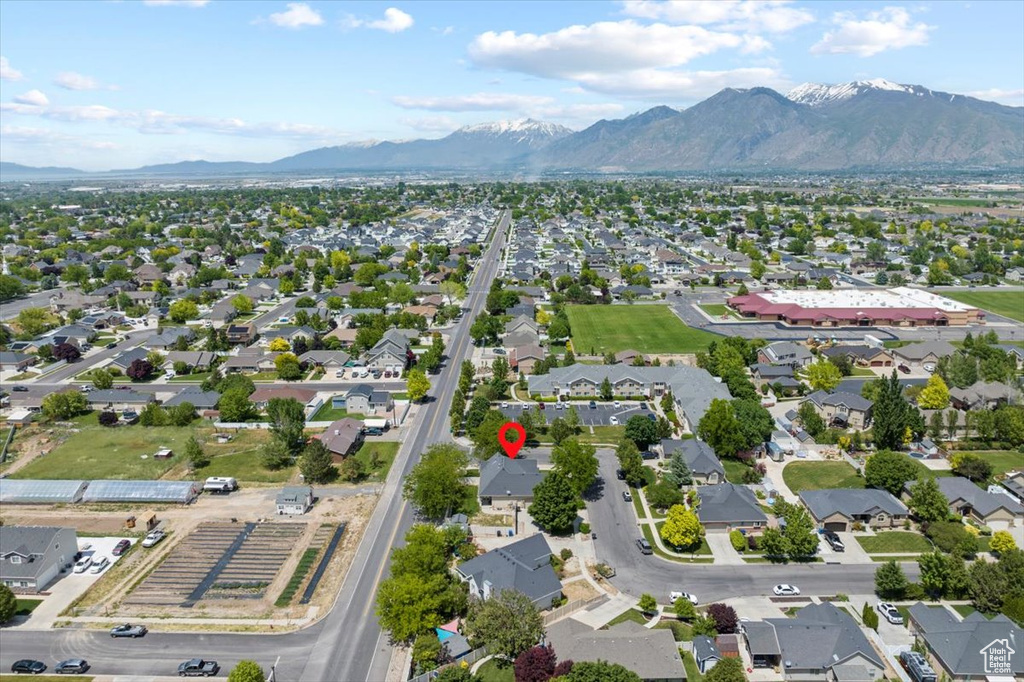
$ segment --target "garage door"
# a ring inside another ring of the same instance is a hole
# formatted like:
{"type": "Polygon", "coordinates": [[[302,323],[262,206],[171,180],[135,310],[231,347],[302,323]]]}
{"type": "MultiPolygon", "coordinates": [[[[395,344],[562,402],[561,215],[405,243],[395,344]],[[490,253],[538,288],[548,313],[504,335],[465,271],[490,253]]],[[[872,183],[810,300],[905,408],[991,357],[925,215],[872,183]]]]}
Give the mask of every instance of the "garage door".
{"type": "Polygon", "coordinates": [[[824,524],[825,531],[826,530],[837,532],[847,532],[847,526],[846,522],[828,522],[824,524]]]}

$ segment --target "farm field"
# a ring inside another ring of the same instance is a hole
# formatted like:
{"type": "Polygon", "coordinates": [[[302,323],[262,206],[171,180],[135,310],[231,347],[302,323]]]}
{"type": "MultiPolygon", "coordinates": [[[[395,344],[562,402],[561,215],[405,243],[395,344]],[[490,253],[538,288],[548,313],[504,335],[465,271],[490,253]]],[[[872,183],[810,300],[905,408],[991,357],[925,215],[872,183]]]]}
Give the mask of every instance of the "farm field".
{"type": "Polygon", "coordinates": [[[643,353],[685,354],[705,350],[710,342],[719,339],[717,335],[687,326],[665,305],[574,305],[566,307],[572,331],[572,344],[577,354],[601,354],[631,349],[643,353]]]}
{"type": "Polygon", "coordinates": [[[1024,322],[1024,287],[1019,287],[1012,291],[1002,290],[988,290],[939,292],[942,296],[1015,320],[1024,322]]]}

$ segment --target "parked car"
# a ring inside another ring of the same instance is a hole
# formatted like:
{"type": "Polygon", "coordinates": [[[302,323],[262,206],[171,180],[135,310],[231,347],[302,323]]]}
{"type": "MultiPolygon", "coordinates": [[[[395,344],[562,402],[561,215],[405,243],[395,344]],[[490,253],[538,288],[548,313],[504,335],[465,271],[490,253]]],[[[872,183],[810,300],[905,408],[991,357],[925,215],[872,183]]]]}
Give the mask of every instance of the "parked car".
{"type": "Polygon", "coordinates": [[[117,342],[110,342],[106,344],[105,348],[108,349],[112,349],[117,347],[117,342]]]}
{"type": "Polygon", "coordinates": [[[927,363],[927,364],[922,365],[923,368],[926,372],[933,373],[935,372],[936,367],[935,365],[931,363],[927,363]]]}
{"type": "Polygon", "coordinates": [[[628,491],[623,491],[622,493],[622,497],[624,501],[629,502],[633,501],[632,500],[632,496],[630,492],[628,491]]]}
{"type": "Polygon", "coordinates": [[[384,431],[382,429],[375,427],[372,427],[364,429],[364,434],[368,436],[380,436],[384,435],[384,431]]]}
{"type": "Polygon", "coordinates": [[[120,556],[129,549],[131,545],[130,541],[126,539],[121,539],[115,546],[112,551],[113,556],[120,556]]]}
{"type": "Polygon", "coordinates": [[[88,663],[85,659],[67,659],[57,664],[54,669],[54,672],[58,674],[78,674],[85,673],[90,667],[88,663]]]}
{"type": "Polygon", "coordinates": [[[679,598],[684,598],[691,602],[694,606],[698,606],[698,600],[696,596],[692,594],[679,591],[671,591],[669,597],[670,595],[670,602],[674,604],[679,598]]]}
{"type": "Polygon", "coordinates": [[[639,538],[636,540],[636,544],[641,553],[645,555],[649,555],[653,554],[653,550],[651,546],[645,538],[639,538]]]}
{"type": "Polygon", "coordinates": [[[614,415],[610,416],[609,421],[611,425],[618,425],[619,423],[617,416],[614,415]]]}
{"type": "Polygon", "coordinates": [[[103,572],[111,563],[108,557],[105,556],[93,562],[89,572],[93,574],[98,574],[103,572]]]}
{"type": "Polygon", "coordinates": [[[148,628],[143,625],[133,625],[128,623],[113,627],[110,631],[111,638],[125,638],[123,637],[134,638],[143,637],[148,632],[148,628]]]}
{"type": "Polygon", "coordinates": [[[773,593],[778,596],[795,596],[800,594],[799,588],[795,586],[787,584],[778,584],[773,587],[773,593]]]}
{"type": "Polygon", "coordinates": [[[591,400],[590,402],[589,400],[589,408],[592,409],[596,409],[597,405],[596,401],[591,400]]]}
{"type": "Polygon", "coordinates": [[[644,411],[648,410],[648,406],[646,402],[641,402],[639,405],[639,409],[644,411]]]}
{"type": "Polygon", "coordinates": [[[506,353],[505,349],[501,348],[493,348],[492,350],[493,354],[498,355],[506,355],[506,353]]]}
{"type": "Polygon", "coordinates": [[[620,408],[621,406],[621,402],[617,400],[616,399],[613,403],[613,406],[616,408],[620,408]]]}
{"type": "Polygon", "coordinates": [[[648,450],[641,452],[641,456],[643,460],[653,460],[658,458],[658,455],[654,452],[648,450]]]}
{"type": "Polygon", "coordinates": [[[182,677],[193,676],[199,676],[208,677],[212,675],[216,675],[219,670],[219,664],[215,661],[208,661],[199,658],[195,658],[184,662],[178,666],[178,675],[182,677]]]}
{"type": "Polygon", "coordinates": [[[94,387],[90,385],[84,385],[79,389],[83,393],[89,393],[93,391],[94,387]]]}
{"type": "Polygon", "coordinates": [[[649,420],[653,422],[657,422],[657,418],[656,415],[652,412],[648,412],[646,415],[649,420]]]}
{"type": "Polygon", "coordinates": [[[541,402],[537,404],[539,409],[542,410],[546,409],[545,408],[545,404],[542,402],[541,402]]]}
{"type": "Polygon", "coordinates": [[[83,557],[75,563],[73,571],[75,573],[83,573],[91,566],[92,562],[91,555],[83,557]]]}
{"type": "Polygon", "coordinates": [[[834,551],[840,553],[845,551],[845,546],[835,531],[826,531],[822,534],[825,540],[834,551]]]}
{"type": "Polygon", "coordinates": [[[147,548],[152,547],[161,541],[165,537],[166,533],[160,529],[156,529],[147,534],[147,535],[142,542],[142,547],[147,548]]]}
{"type": "Polygon", "coordinates": [[[26,387],[21,385],[15,385],[10,389],[14,392],[27,392],[30,390],[26,387]]]}
{"type": "Polygon", "coordinates": [[[12,673],[21,674],[21,673],[32,674],[40,674],[46,670],[46,665],[40,661],[29,659],[23,659],[15,662],[11,668],[12,673]]]}
{"type": "Polygon", "coordinates": [[[909,374],[910,373],[910,369],[907,365],[903,364],[899,364],[901,365],[898,365],[898,370],[903,373],[905,374],[909,374]]]}
{"type": "Polygon", "coordinates": [[[618,480],[625,480],[626,476],[624,469],[619,468],[618,470],[617,468],[616,475],[618,480]]]}
{"type": "Polygon", "coordinates": [[[879,602],[877,605],[877,609],[886,619],[889,623],[896,625],[902,625],[904,621],[902,616],[898,610],[893,604],[885,602],[879,602]]]}
{"type": "Polygon", "coordinates": [[[509,403],[507,402],[502,402],[501,404],[501,408],[505,409],[509,407],[509,403]]]}

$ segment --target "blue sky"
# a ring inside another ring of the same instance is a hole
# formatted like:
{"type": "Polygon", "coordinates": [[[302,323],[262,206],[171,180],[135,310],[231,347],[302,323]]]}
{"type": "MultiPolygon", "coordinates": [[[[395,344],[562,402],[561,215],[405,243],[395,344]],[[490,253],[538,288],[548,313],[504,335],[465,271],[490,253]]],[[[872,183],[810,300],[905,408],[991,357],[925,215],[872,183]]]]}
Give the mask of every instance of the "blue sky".
{"type": "Polygon", "coordinates": [[[878,77],[1020,106],[1024,103],[1024,2],[792,2],[627,0],[623,2],[252,2],[213,0],[26,2],[3,0],[0,11],[0,159],[31,165],[62,165],[97,170],[194,159],[267,161],[316,147],[372,139],[439,137],[465,124],[530,117],[581,129],[601,118],[618,118],[662,103],[683,109],[726,87],[768,86],[783,92],[806,81],[833,83],[878,77]]]}

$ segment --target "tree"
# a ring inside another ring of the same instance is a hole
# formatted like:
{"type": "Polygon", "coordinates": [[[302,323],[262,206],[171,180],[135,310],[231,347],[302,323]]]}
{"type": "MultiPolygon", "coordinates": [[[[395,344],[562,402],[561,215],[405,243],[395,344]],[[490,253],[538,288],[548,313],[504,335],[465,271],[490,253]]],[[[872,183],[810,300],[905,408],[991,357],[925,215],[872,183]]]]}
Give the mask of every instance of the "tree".
{"type": "Polygon", "coordinates": [[[657,613],[657,602],[654,596],[648,593],[644,593],[639,597],[638,607],[643,614],[650,615],[657,613]]]}
{"type": "Polygon", "coordinates": [[[17,325],[23,334],[31,338],[38,336],[47,330],[50,326],[50,315],[44,308],[26,308],[19,311],[17,318],[17,325]]]}
{"type": "Polygon", "coordinates": [[[877,612],[874,610],[869,602],[865,602],[862,612],[862,621],[866,627],[873,629],[877,632],[879,623],[879,618],[877,612]]]}
{"type": "Polygon", "coordinates": [[[291,398],[271,398],[267,405],[266,412],[270,426],[270,431],[288,450],[291,455],[297,455],[305,444],[305,413],[302,404],[291,398]]]}
{"type": "Polygon", "coordinates": [[[978,482],[988,480],[992,474],[992,466],[990,462],[982,457],[973,453],[957,452],[950,459],[951,468],[957,474],[967,478],[972,481],[978,482]]]}
{"type": "Polygon", "coordinates": [[[262,445],[259,450],[261,462],[264,467],[271,470],[278,470],[288,466],[292,459],[292,453],[280,439],[273,438],[262,445]]]}
{"type": "Polygon", "coordinates": [[[0,301],[7,301],[25,294],[25,287],[16,277],[4,274],[0,274],[0,301]]]}
{"type": "Polygon", "coordinates": [[[864,471],[865,479],[868,486],[886,490],[897,498],[901,495],[905,483],[916,478],[917,472],[915,465],[905,454],[888,450],[882,450],[868,458],[864,471]]]}
{"type": "Polygon", "coordinates": [[[806,509],[799,505],[787,505],[784,517],[786,521],[786,526],[782,533],[786,544],[787,553],[790,558],[798,560],[805,560],[817,553],[818,543],[818,537],[815,531],[814,523],[806,509]]]}
{"type": "Polygon", "coordinates": [[[5,583],[0,583],[0,624],[6,623],[13,618],[17,610],[17,603],[16,598],[12,590],[5,583]]]}
{"type": "Polygon", "coordinates": [[[908,586],[908,582],[902,568],[895,560],[889,560],[881,565],[875,572],[875,585],[876,593],[884,599],[890,599],[897,600],[902,599],[908,586]]]}
{"type": "Polygon", "coordinates": [[[876,446],[880,449],[892,449],[901,447],[910,418],[910,406],[903,397],[900,383],[895,368],[889,379],[882,378],[878,380],[878,385],[873,408],[873,425],[872,430],[876,446]]]}
{"type": "Polygon", "coordinates": [[[634,487],[639,487],[645,483],[647,469],[644,465],[639,450],[635,444],[629,439],[623,439],[620,443],[616,452],[620,467],[623,470],[627,484],[634,487]]]}
{"type": "Polygon", "coordinates": [[[168,415],[170,423],[175,426],[181,427],[188,426],[194,420],[196,412],[194,405],[188,401],[184,401],[168,409],[168,415]]]}
{"type": "Polygon", "coordinates": [[[735,610],[732,607],[722,603],[713,603],[707,607],[707,613],[714,621],[717,634],[730,634],[735,633],[739,621],[735,610]]]}
{"type": "Polygon", "coordinates": [[[662,475],[667,480],[678,486],[687,486],[692,485],[693,481],[692,474],[684,457],[682,451],[677,451],[672,454],[670,461],[669,470],[662,475]]]}
{"type": "Polygon", "coordinates": [[[92,375],[93,379],[93,383],[96,388],[101,390],[110,389],[113,385],[113,376],[108,370],[100,368],[93,371],[92,375]]]}
{"type": "Polygon", "coordinates": [[[102,411],[98,417],[98,423],[102,426],[110,427],[116,425],[119,420],[117,414],[111,411],[102,411]]]}
{"type": "Polygon", "coordinates": [[[689,510],[685,506],[678,504],[670,508],[665,522],[660,530],[660,535],[663,541],[673,547],[687,549],[695,549],[699,547],[704,534],[704,530],[695,513],[689,510]]]}
{"type": "Polygon", "coordinates": [[[277,356],[274,360],[275,367],[277,372],[278,378],[284,381],[292,381],[300,379],[303,373],[298,357],[294,353],[286,352],[277,356]]]}
{"type": "Polygon", "coordinates": [[[921,521],[928,522],[940,521],[946,519],[949,514],[949,504],[934,478],[928,477],[922,477],[910,488],[910,498],[907,505],[921,521]]]}
{"type": "Polygon", "coordinates": [[[942,377],[938,373],[934,373],[928,380],[926,385],[918,395],[917,402],[919,407],[926,409],[945,409],[950,404],[950,396],[948,387],[942,377]]]}
{"type": "Polygon", "coordinates": [[[64,361],[70,363],[78,360],[81,356],[80,350],[70,343],[64,342],[54,346],[53,349],[52,354],[55,359],[64,361]]]}
{"type": "Polygon", "coordinates": [[[822,434],[826,428],[824,421],[815,408],[814,404],[810,400],[806,400],[800,406],[798,410],[798,416],[803,427],[812,437],[816,437],[822,434]]]}
{"type": "Polygon", "coordinates": [[[548,335],[551,340],[559,340],[567,338],[570,333],[570,329],[567,323],[560,317],[555,317],[548,328],[548,335]]]}
{"type": "Polygon", "coordinates": [[[562,417],[557,417],[552,422],[548,430],[551,437],[556,446],[560,444],[574,434],[573,431],[562,417]]]}
{"type": "Polygon", "coordinates": [[[282,337],[278,337],[271,340],[268,346],[269,350],[273,352],[286,352],[290,350],[290,345],[288,341],[282,337]]]}
{"type": "Polygon", "coordinates": [[[595,446],[581,442],[575,438],[569,438],[553,449],[551,459],[555,470],[566,478],[577,496],[581,496],[596,480],[599,468],[595,446]]]}
{"type": "Polygon", "coordinates": [[[445,622],[440,614],[444,604],[444,593],[447,588],[446,578],[442,575],[423,577],[412,574],[399,574],[391,577],[381,583],[378,590],[376,612],[381,626],[389,631],[393,642],[410,642],[418,635],[445,622]]]}
{"type": "Polygon", "coordinates": [[[758,542],[758,545],[766,558],[773,560],[784,560],[788,552],[788,544],[782,534],[777,528],[766,528],[758,542]]]}
{"type": "Polygon", "coordinates": [[[422,369],[413,368],[407,372],[406,389],[411,401],[418,402],[425,398],[431,387],[431,383],[422,369]]]}
{"type": "Polygon", "coordinates": [[[1016,543],[1011,533],[1005,530],[1001,530],[994,533],[990,541],[990,551],[998,555],[1004,555],[1017,548],[1016,543]]]}
{"type": "Polygon", "coordinates": [[[474,682],[479,679],[470,673],[468,666],[464,667],[464,664],[449,666],[440,671],[438,675],[433,678],[433,682],[474,682]]]}
{"type": "Polygon", "coordinates": [[[601,382],[599,390],[601,400],[606,401],[612,400],[613,396],[612,386],[610,381],[607,376],[601,382]]]}
{"type": "Polygon", "coordinates": [[[205,467],[211,462],[209,458],[195,436],[190,436],[185,445],[184,455],[190,469],[195,470],[205,467]]]}
{"type": "Polygon", "coordinates": [[[714,399],[698,424],[697,432],[699,437],[711,446],[719,457],[732,457],[744,446],[743,434],[732,405],[729,401],[721,399],[714,399]]]}
{"type": "Polygon", "coordinates": [[[230,672],[228,678],[228,682],[265,682],[266,677],[264,671],[255,661],[249,660],[241,660],[230,672]]]}
{"type": "Polygon", "coordinates": [[[83,393],[76,391],[62,391],[64,392],[51,393],[43,398],[41,406],[45,415],[54,420],[66,420],[85,412],[88,408],[88,401],[83,393]]]}
{"type": "Polygon", "coordinates": [[[760,405],[760,401],[753,399],[736,399],[731,402],[735,416],[739,424],[744,440],[744,450],[751,450],[762,445],[770,439],[775,426],[774,419],[768,411],[760,405]]]}
{"type": "Polygon", "coordinates": [[[337,477],[338,472],[333,463],[331,452],[317,439],[311,439],[303,450],[298,462],[300,472],[305,482],[318,484],[329,483],[337,477]]]}
{"type": "Polygon", "coordinates": [[[569,406],[565,411],[564,423],[569,427],[572,435],[579,433],[581,424],[579,414],[577,410],[574,406],[569,406]]]}
{"type": "Polygon", "coordinates": [[[347,482],[355,482],[361,479],[365,473],[364,466],[360,460],[353,456],[351,457],[345,457],[338,467],[338,476],[343,480],[347,482]]]}
{"type": "Polygon", "coordinates": [[[542,528],[553,534],[564,534],[571,530],[577,517],[577,495],[570,481],[563,475],[556,471],[551,471],[534,489],[534,500],[529,507],[529,513],[535,522],[542,528]]]}
{"type": "Polygon", "coordinates": [[[829,392],[833,391],[838,385],[842,379],[842,375],[839,369],[833,364],[824,359],[819,359],[818,361],[808,366],[806,370],[808,382],[812,389],[829,392]]]}
{"type": "Polygon", "coordinates": [[[440,657],[442,653],[442,645],[436,634],[427,632],[418,635],[415,639],[411,656],[415,673],[420,673],[436,669],[440,657]]]}
{"type": "Polygon", "coordinates": [[[478,600],[471,603],[469,612],[466,618],[466,631],[469,636],[482,641],[491,653],[513,659],[523,652],[537,644],[544,635],[543,620],[537,608],[529,597],[516,590],[505,589],[485,600],[478,600]]]}
{"type": "Polygon", "coordinates": [[[248,296],[239,294],[231,299],[231,304],[238,313],[243,314],[247,314],[252,312],[254,307],[253,302],[248,296]]]}
{"type": "Polygon", "coordinates": [[[219,410],[222,421],[237,423],[244,422],[256,415],[254,406],[249,399],[249,395],[244,388],[237,388],[228,390],[222,394],[219,400],[218,405],[219,410]]]}
{"type": "Polygon", "coordinates": [[[463,481],[468,463],[468,456],[456,445],[436,444],[430,447],[405,478],[403,496],[426,518],[441,519],[453,512],[458,510],[464,497],[465,485],[463,481]]]}
{"type": "Polygon", "coordinates": [[[134,381],[139,381],[148,377],[153,371],[154,367],[148,360],[137,358],[130,363],[125,373],[128,377],[134,381]]]}
{"type": "Polygon", "coordinates": [[[979,559],[971,567],[969,571],[970,589],[971,598],[976,609],[984,613],[992,613],[997,611],[1002,607],[1008,587],[1006,577],[1001,567],[996,564],[979,559]]]}
{"type": "Polygon", "coordinates": [[[676,599],[673,604],[677,618],[686,621],[691,621],[696,617],[697,613],[694,606],[687,597],[683,596],[676,599]]]}
{"type": "MultiPolygon", "coordinates": [[[[471,433],[471,437],[474,443],[474,456],[480,459],[488,459],[501,451],[501,446],[498,440],[498,433],[508,420],[499,410],[489,409],[485,412],[482,420],[471,433]]],[[[506,436],[515,436],[514,432],[509,432],[506,436]]]]}
{"type": "Polygon", "coordinates": [[[641,682],[641,678],[635,673],[621,665],[599,660],[595,662],[575,662],[567,675],[557,678],[557,682],[641,682]]]}
{"type": "Polygon", "coordinates": [[[625,437],[633,441],[640,448],[645,450],[652,444],[658,441],[658,434],[656,424],[644,416],[640,415],[634,415],[628,419],[625,428],[625,437]]]}
{"type": "Polygon", "coordinates": [[[186,299],[180,299],[170,305],[168,311],[168,315],[172,321],[182,324],[189,320],[198,319],[199,313],[197,304],[190,300],[186,299]]]}
{"type": "Polygon", "coordinates": [[[731,658],[727,657],[718,661],[704,676],[704,682],[746,682],[747,679],[743,670],[743,664],[740,658],[731,658]]]}
{"type": "Polygon", "coordinates": [[[920,582],[924,591],[935,598],[939,598],[945,593],[950,575],[950,569],[946,556],[938,552],[938,551],[920,555],[918,562],[920,569],[920,582]]]}
{"type": "Polygon", "coordinates": [[[704,635],[714,638],[717,633],[715,629],[715,624],[713,619],[706,615],[701,614],[694,618],[691,626],[693,635],[704,635]]]}

